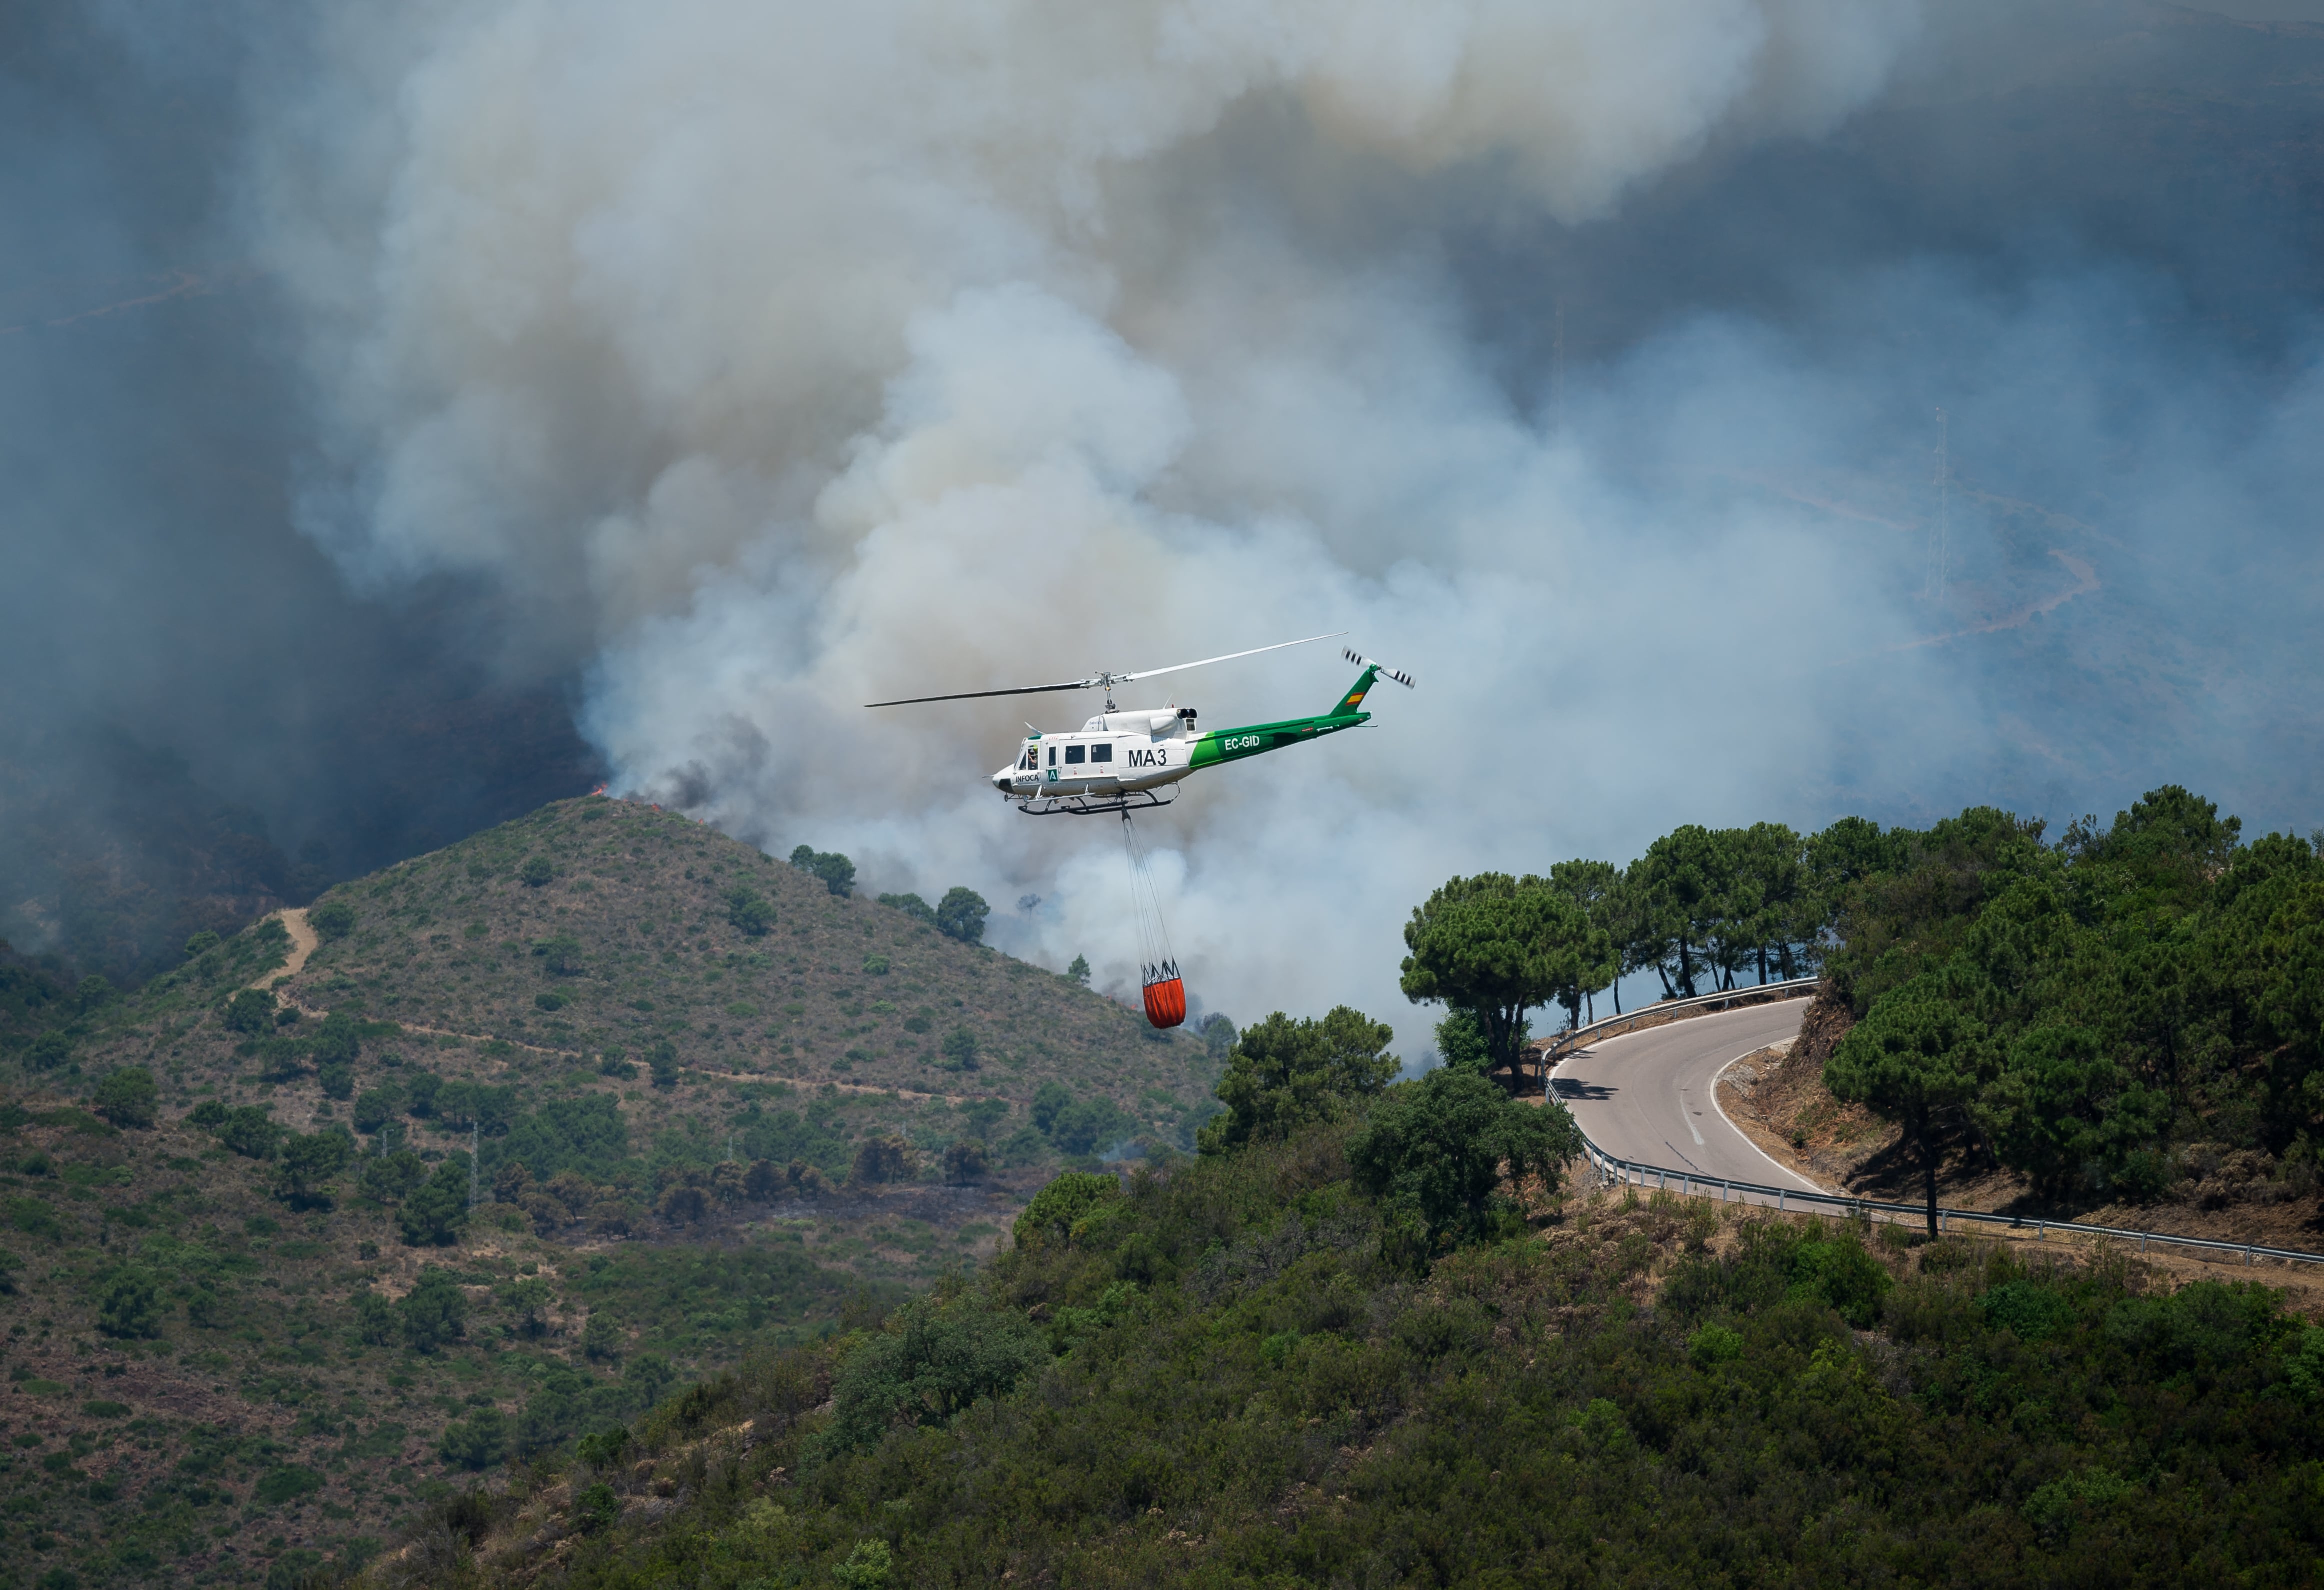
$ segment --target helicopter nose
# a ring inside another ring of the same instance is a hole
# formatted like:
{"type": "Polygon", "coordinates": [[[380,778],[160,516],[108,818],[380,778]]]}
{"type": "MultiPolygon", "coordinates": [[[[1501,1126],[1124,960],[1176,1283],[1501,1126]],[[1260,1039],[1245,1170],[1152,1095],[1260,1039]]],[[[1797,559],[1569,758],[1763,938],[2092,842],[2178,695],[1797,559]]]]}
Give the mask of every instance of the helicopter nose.
{"type": "Polygon", "coordinates": [[[993,773],[991,781],[995,788],[1006,794],[1010,790],[1013,769],[1004,769],[993,773]]]}

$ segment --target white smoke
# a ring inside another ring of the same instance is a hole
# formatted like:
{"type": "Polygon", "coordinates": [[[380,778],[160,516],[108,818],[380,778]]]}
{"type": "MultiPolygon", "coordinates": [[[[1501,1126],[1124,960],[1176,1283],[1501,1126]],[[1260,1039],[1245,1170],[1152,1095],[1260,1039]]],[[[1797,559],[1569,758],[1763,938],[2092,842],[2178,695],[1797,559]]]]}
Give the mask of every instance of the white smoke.
{"type": "MultiPolygon", "coordinates": [[[[1464,329],[1424,214],[1434,190],[1498,185],[1512,205],[1582,222],[1715,142],[1819,134],[1878,91],[1918,25],[1910,0],[1481,0],[814,7],[694,0],[658,7],[506,0],[342,23],[254,176],[256,235],[301,307],[337,467],[308,493],[308,525],[359,579],[387,585],[444,570],[502,582],[531,616],[513,647],[593,657],[585,722],[629,790],[654,792],[780,851],[801,840],[853,854],[872,887],[1043,896],[1037,912],[996,914],[994,938],[1054,965],[1084,952],[1119,987],[1138,953],[1112,825],[1019,817],[982,781],[1012,752],[1021,716],[1056,727],[1095,709],[1078,697],[865,713],[862,701],[1155,665],[1330,629],[1419,676],[1419,693],[1379,687],[1377,728],[1194,780],[1176,810],[1147,825],[1178,952],[1205,1003],[1242,1016],[1354,1001],[1425,1038],[1393,989],[1404,912],[1450,872],[1631,851],[1671,822],[1831,815],[1763,804],[1821,797],[1845,658],[1880,651],[1906,631],[1887,570],[1843,572],[1797,505],[1738,483],[1748,459],[1821,453],[1807,438],[1848,403],[1802,372],[1781,404],[1765,401],[1784,357],[1736,327],[1682,327],[1610,372],[1576,372],[1562,430],[1517,407],[1464,329]],[[1786,710],[1727,722],[1703,710],[1757,698],[1786,710]]],[[[1212,726],[1321,710],[1352,672],[1323,646],[1171,681],[1212,726]]],[[[1885,687],[1927,716],[1913,753],[1941,763],[1959,726],[1910,659],[1885,687]]]]}

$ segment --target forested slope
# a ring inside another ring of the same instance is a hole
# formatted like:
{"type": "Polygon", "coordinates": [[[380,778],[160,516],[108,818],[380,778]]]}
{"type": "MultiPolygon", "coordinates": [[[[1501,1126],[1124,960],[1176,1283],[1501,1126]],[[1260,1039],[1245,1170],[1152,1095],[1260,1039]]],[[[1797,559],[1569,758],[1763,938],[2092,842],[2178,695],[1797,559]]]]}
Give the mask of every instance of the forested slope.
{"type": "Polygon", "coordinates": [[[2309,1583],[2324,1551],[2324,1329],[2282,1314],[2263,1287],[2206,1280],[2172,1292],[2126,1262],[2031,1267],[2000,1250],[1635,1193],[1558,1197],[1533,1181],[1470,1222],[1381,1145],[1380,1111],[1425,1112],[1426,1083],[1401,1086],[1361,1113],[1129,1182],[1067,1177],[1019,1218],[1016,1246],[979,1281],[950,1287],[856,1335],[764,1356],[565,1467],[446,1511],[445,1525],[374,1569],[373,1583],[741,1585],[1865,1584],[2309,1583]],[[1425,1206],[1452,1216],[1416,1244],[1425,1206]]]}
{"type": "Polygon", "coordinates": [[[648,806],[572,801],[329,892],[308,912],[322,943],[277,1000],[247,985],[282,968],[291,944],[281,918],[190,941],[180,966],[130,994],[0,964],[0,1304],[8,1313],[0,1567],[97,1582],[293,1581],[326,1557],[346,1567],[392,1538],[415,1505],[639,1416],[666,1393],[779,1341],[806,1341],[988,1255],[1033,1188],[1116,1145],[1157,1153],[1192,1144],[1218,1061],[1200,1038],[1148,1038],[1140,1017],[1065,978],[937,930],[927,909],[835,893],[837,867],[797,868],[648,806]]]}

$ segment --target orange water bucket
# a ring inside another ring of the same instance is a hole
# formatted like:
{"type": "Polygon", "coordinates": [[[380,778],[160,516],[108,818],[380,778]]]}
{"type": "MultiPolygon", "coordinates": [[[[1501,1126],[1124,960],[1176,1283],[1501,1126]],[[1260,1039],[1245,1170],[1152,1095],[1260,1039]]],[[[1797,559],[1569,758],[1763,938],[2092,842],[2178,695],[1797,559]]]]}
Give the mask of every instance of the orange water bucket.
{"type": "Polygon", "coordinates": [[[1186,1004],[1183,979],[1174,964],[1166,961],[1161,966],[1146,967],[1143,992],[1145,1011],[1149,1023],[1157,1029],[1168,1029],[1183,1024],[1186,1016],[1186,1004]]]}

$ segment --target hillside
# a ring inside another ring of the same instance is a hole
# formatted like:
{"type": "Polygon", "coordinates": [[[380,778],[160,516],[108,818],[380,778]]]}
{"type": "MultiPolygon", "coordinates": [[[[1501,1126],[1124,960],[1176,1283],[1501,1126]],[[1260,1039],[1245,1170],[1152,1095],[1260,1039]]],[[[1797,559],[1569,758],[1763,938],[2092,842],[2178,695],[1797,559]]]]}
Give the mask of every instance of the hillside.
{"type": "Polygon", "coordinates": [[[1141,1017],[1057,975],[945,937],[908,911],[832,893],[822,881],[670,813],[593,799],[558,804],[210,944],[132,997],[94,992],[19,1055],[0,1105],[0,1281],[9,1290],[0,1558],[83,1580],[255,1581],[322,1558],[360,1562],[430,1497],[638,1416],[668,1392],[772,1343],[808,1341],[989,1256],[1035,1186],[1119,1144],[1158,1154],[1191,1142],[1217,1067],[1200,1040],[1147,1035],[1141,1017]]]}
{"type": "Polygon", "coordinates": [[[2247,1281],[2169,1281],[2119,1256],[2091,1262],[1661,1195],[1519,1188],[1500,1219],[1433,1256],[1398,1238],[1410,1213],[1399,1181],[1381,1185],[1378,1112],[1370,1125],[1330,1125],[1151,1177],[1061,1179],[1019,1220],[1016,1246],[984,1274],[849,1336],[767,1354],[635,1427],[632,1440],[459,1506],[368,1576],[371,1584],[665,1585],[1455,1585],[2305,1582],[2324,1541],[2315,1502],[2324,1335],[2247,1281]]]}

